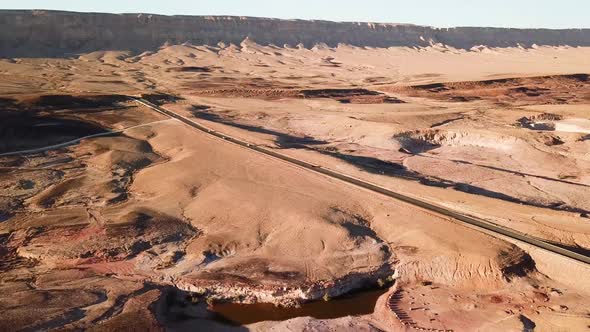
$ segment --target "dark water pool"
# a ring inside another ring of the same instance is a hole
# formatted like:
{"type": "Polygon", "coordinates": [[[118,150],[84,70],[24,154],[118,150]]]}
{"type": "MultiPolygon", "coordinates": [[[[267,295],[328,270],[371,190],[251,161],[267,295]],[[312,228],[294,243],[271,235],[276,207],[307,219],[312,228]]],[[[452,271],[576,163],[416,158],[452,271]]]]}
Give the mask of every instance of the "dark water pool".
{"type": "Polygon", "coordinates": [[[361,315],[373,313],[377,299],[387,291],[387,289],[379,289],[360,292],[331,299],[327,301],[320,300],[303,304],[299,308],[291,307],[287,308],[283,307],[277,307],[272,304],[246,304],[224,303],[215,304],[208,310],[214,312],[221,321],[238,325],[242,325],[265,321],[274,321],[285,320],[297,317],[302,317],[309,316],[320,319],[330,319],[354,315],[361,315]]]}

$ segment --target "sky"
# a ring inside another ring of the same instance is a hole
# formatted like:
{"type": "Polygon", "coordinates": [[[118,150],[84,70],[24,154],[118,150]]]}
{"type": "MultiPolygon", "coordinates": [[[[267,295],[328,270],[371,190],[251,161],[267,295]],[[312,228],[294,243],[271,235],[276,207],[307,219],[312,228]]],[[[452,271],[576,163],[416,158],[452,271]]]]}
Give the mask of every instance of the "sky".
{"type": "Polygon", "coordinates": [[[320,19],[337,21],[407,23],[440,27],[467,26],[482,26],[528,28],[590,28],[590,0],[401,0],[299,0],[295,1],[263,0],[137,0],[130,1],[120,0],[0,0],[0,9],[47,9],[92,12],[131,13],[146,13],[172,15],[228,15],[269,17],[289,19],[320,19]]]}

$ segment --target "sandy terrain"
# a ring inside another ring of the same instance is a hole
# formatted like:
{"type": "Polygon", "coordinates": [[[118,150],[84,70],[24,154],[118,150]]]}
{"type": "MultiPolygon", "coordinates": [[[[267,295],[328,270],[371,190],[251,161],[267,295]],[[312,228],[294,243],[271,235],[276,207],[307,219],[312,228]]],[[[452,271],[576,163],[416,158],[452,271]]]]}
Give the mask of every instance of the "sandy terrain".
{"type": "Polygon", "coordinates": [[[99,331],[124,329],[133,320],[138,330],[351,330],[399,330],[508,331],[564,329],[583,330],[590,326],[589,283],[583,277],[569,278],[562,272],[588,269],[566,259],[542,254],[467,227],[417,207],[331,179],[210,136],[127,99],[125,95],[143,96],[209,127],[256,144],[481,218],[585,254],[590,253],[590,49],[581,47],[479,48],[468,51],[445,46],[374,48],[318,45],[312,48],[262,46],[248,39],[239,45],[169,45],[153,52],[100,51],[71,58],[0,59],[0,189],[0,310],[0,330],[93,329],[99,331]],[[307,300],[328,300],[361,288],[384,288],[368,314],[327,316],[319,305],[316,316],[269,321],[263,309],[251,311],[260,317],[238,327],[240,307],[214,303],[268,303],[302,307],[307,300]],[[70,145],[18,154],[10,152],[40,148],[70,141],[70,145]]]}

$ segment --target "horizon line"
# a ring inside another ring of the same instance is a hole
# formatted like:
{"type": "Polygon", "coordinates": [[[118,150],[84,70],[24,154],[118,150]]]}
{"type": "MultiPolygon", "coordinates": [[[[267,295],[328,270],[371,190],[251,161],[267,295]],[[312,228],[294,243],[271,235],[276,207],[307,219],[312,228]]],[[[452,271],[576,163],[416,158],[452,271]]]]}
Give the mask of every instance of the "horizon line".
{"type": "Polygon", "coordinates": [[[590,27],[570,27],[558,28],[536,27],[529,27],[525,28],[521,27],[493,26],[475,26],[469,25],[461,26],[459,25],[446,27],[411,23],[372,21],[339,21],[326,19],[294,18],[267,17],[261,16],[235,15],[213,14],[163,14],[147,12],[117,12],[83,11],[52,9],[0,9],[0,12],[33,12],[37,11],[44,12],[62,13],[83,14],[129,15],[152,15],[166,17],[208,17],[231,18],[260,19],[283,21],[323,22],[341,24],[373,24],[385,26],[407,26],[422,27],[434,29],[480,28],[522,30],[590,30],[590,27]]]}

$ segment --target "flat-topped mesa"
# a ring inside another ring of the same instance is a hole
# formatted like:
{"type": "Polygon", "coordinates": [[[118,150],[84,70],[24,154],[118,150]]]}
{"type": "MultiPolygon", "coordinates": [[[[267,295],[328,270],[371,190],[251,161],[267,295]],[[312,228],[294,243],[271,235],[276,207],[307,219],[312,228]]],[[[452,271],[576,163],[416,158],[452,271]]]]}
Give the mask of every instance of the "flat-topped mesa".
{"type": "Polygon", "coordinates": [[[59,56],[103,50],[123,50],[142,51],[155,49],[166,43],[177,44],[185,43],[215,45],[221,42],[238,45],[247,37],[259,44],[290,45],[303,45],[308,48],[321,42],[333,47],[341,43],[359,46],[384,47],[400,46],[417,47],[429,46],[438,43],[457,48],[470,49],[475,46],[504,47],[543,45],[560,46],[590,46],[590,29],[566,29],[562,30],[461,27],[455,28],[437,28],[404,24],[315,21],[223,16],[169,16],[146,14],[115,14],[28,10],[0,10],[0,57],[38,57],[59,56]]]}

